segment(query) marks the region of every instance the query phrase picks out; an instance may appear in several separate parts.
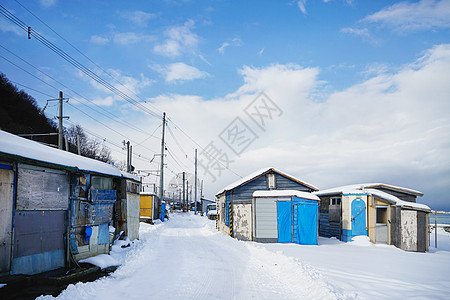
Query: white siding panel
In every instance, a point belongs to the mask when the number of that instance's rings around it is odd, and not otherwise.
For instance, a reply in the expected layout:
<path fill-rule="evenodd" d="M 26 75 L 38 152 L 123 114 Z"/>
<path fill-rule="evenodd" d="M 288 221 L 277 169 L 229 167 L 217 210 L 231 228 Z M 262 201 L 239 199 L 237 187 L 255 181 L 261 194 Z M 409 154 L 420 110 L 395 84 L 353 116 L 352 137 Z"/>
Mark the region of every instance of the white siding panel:
<path fill-rule="evenodd" d="M 256 227 L 256 238 L 278 238 L 277 221 L 277 210 L 276 203 L 274 198 L 257 198 L 255 202 Z"/>

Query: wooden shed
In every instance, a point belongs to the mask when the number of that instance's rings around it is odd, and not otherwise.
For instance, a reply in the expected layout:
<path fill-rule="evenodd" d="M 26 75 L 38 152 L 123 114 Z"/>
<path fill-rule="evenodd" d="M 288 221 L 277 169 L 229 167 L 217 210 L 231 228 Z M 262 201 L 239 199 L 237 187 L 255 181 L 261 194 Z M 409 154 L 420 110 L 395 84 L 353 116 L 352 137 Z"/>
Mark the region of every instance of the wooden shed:
<path fill-rule="evenodd" d="M 218 218 L 217 223 L 219 231 L 241 240 L 251 241 L 256 239 L 254 232 L 253 215 L 253 194 L 255 191 L 284 190 L 294 190 L 302 192 L 308 192 L 319 191 L 316 187 L 274 168 L 266 168 L 255 172 L 231 184 L 220 191 L 216 195 L 216 199 L 218 214 Z"/>
<path fill-rule="evenodd" d="M 128 173 L 125 179 L 122 173 L 112 165 L 53 148 L 5 132 L 0 130 L 0 254 L 0 274 L 35 274 L 63 267 L 69 267 L 72 262 L 102 253 L 109 253 L 110 246 L 115 230 L 114 225 L 121 221 L 121 215 L 116 216 L 115 207 L 118 195 L 125 194 L 121 190 L 123 180 L 133 180 L 139 182 L 138 178 Z"/>
<path fill-rule="evenodd" d="M 320 191 L 315 193 L 321 200 L 319 210 L 319 235 L 326 237 L 336 237 L 344 241 L 349 241 L 356 235 L 367 235 L 373 243 L 394 245 L 399 248 L 408 251 L 424 252 L 428 250 L 428 215 L 431 211 L 428 206 L 416 203 L 416 197 L 424 195 L 420 192 L 415 190 L 382 183 L 366 183 L 339 187 Z"/>

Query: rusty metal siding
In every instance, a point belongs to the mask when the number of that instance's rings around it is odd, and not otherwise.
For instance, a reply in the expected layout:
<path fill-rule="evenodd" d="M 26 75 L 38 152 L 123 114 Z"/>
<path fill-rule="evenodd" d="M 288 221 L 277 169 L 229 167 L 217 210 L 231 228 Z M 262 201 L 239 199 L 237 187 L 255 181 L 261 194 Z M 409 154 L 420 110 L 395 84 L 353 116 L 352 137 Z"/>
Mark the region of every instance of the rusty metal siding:
<path fill-rule="evenodd" d="M 391 244 L 401 249 L 401 207 L 399 207 L 391 206 Z"/>
<path fill-rule="evenodd" d="M 68 208 L 69 198 L 69 178 L 66 172 L 20 164 L 19 163 L 18 174 L 17 199 L 16 206 L 16 210 L 64 210 Z"/>
<path fill-rule="evenodd" d="M 35 274 L 55 269 L 64 266 L 65 262 L 64 240 L 65 230 L 65 221 L 66 211 L 16 211 L 15 218 L 14 246 L 13 251 L 13 259 L 12 274 Z"/>
<path fill-rule="evenodd" d="M 0 169 L 0 274 L 5 274 L 9 273 L 10 269 L 11 253 L 12 231 L 12 219 L 14 192 L 14 172 L 10 167 L 6 165 L 2 165 Z"/>

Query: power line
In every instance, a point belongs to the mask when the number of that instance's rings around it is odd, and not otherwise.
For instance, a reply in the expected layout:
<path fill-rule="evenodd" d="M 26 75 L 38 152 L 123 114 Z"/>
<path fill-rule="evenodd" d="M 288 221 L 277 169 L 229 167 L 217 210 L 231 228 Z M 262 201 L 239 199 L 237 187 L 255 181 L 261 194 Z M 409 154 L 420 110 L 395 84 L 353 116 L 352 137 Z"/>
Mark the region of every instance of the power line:
<path fill-rule="evenodd" d="M 26 10 L 33 16 L 48 28 L 59 37 L 79 53 L 93 64 L 111 78 L 137 97 L 139 98 L 139 96 L 131 90 L 125 85 L 120 82 L 117 78 L 105 70 L 86 55 L 82 52 L 76 47 L 53 29 L 41 19 L 37 16 L 31 11 L 23 5 L 17 0 L 15 0 L 20 6 Z M 148 102 L 144 100 L 144 102 L 149 104 L 153 106 L 154 108 L 162 113 L 157 107 Z"/>
<path fill-rule="evenodd" d="M 118 89 L 114 86 L 99 76 L 91 70 L 79 62 L 71 56 L 58 47 L 27 25 L 1 5 L 0 6 L 0 13 L 12 22 L 28 33 L 29 37 L 34 37 L 38 41 L 55 53 L 89 77 L 112 92 L 125 100 L 131 104 L 137 107 L 141 110 L 159 119 L 161 118 L 158 114 L 151 110 L 146 107 L 123 92 Z"/>
<path fill-rule="evenodd" d="M 114 118 L 111 118 L 105 114 L 89 106 L 75 98 L 70 95 L 70 93 L 66 93 L 67 96 L 71 98 L 75 101 L 93 110 L 102 115 L 107 117 L 111 120 L 148 135 L 148 133 L 130 123 L 125 120 L 123 120 L 117 116 L 98 105 L 90 101 L 80 94 L 64 84 L 25 60 L 0 44 L 0 47 L 23 62 L 39 72 L 45 76 L 51 79 L 55 82 L 59 84 L 68 90 L 72 91 L 72 92 L 96 107 L 105 112 Z M 6 58 L 2 56 L 0 56 L 2 58 L 11 64 L 35 78 L 45 84 L 49 86 L 57 91 L 61 90 L 60 89 L 52 85 L 33 74 L 24 69 Z M 159 140 L 160 138 L 153 135 L 153 134 L 149 135 Z"/>

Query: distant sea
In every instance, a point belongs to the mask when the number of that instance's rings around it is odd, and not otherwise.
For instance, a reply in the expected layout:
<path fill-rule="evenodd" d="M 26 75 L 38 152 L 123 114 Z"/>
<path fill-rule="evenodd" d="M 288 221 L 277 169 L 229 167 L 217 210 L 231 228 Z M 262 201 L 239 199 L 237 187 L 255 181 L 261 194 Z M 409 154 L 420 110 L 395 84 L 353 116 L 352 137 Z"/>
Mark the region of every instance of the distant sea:
<path fill-rule="evenodd" d="M 437 223 L 440 224 L 445 224 L 450 225 L 450 214 L 437 214 Z M 430 224 L 434 224 L 435 222 L 435 214 L 430 214 L 429 217 L 430 217 L 429 222 L 430 220 Z"/>

